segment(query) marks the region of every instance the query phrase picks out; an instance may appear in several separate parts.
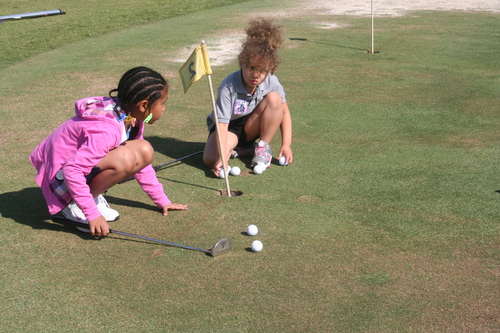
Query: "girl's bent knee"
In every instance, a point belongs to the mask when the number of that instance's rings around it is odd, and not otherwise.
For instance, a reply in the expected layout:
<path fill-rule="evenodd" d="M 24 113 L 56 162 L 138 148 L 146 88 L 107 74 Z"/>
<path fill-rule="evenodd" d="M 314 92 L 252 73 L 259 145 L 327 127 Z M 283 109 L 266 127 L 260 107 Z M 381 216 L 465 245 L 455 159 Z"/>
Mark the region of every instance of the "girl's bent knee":
<path fill-rule="evenodd" d="M 133 150 L 124 147 L 119 150 L 119 154 L 115 155 L 112 160 L 113 168 L 120 172 L 127 173 L 133 172 L 134 169 L 137 162 L 136 154 Z"/>
<path fill-rule="evenodd" d="M 281 114 L 283 109 L 283 103 L 281 95 L 275 92 L 271 92 L 266 95 L 266 96 L 261 102 L 257 108 L 256 107 L 257 114 L 259 109 L 263 111 L 264 113 L 269 114 L 269 113 L 276 114 Z"/>
<path fill-rule="evenodd" d="M 139 146 L 137 151 L 141 157 L 145 165 L 151 164 L 153 161 L 154 154 L 154 150 L 150 143 L 146 140 L 142 140 L 142 142 L 137 146 Z"/>
<path fill-rule="evenodd" d="M 265 99 L 267 103 L 274 107 L 280 107 L 282 106 L 283 102 L 282 98 L 280 94 L 276 92 L 270 92 L 265 96 L 264 100 Z"/>

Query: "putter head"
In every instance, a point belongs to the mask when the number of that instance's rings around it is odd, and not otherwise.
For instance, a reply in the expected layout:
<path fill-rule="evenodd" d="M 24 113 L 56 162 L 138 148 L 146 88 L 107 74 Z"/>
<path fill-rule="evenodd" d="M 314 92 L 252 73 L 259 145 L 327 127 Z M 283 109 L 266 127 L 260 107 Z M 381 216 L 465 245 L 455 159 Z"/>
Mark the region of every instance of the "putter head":
<path fill-rule="evenodd" d="M 214 257 L 225 253 L 230 251 L 231 249 L 231 244 L 229 239 L 228 238 L 224 238 L 220 240 L 211 248 L 210 254 Z"/>

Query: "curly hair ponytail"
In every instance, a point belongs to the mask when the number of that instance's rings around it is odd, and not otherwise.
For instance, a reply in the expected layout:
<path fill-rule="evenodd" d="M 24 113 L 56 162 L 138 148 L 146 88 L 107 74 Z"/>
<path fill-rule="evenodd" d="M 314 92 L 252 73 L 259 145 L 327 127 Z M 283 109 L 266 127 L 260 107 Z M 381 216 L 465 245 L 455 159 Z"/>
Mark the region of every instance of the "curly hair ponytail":
<path fill-rule="evenodd" d="M 240 66 L 245 65 L 249 65 L 251 61 L 258 59 L 262 62 L 268 62 L 269 66 L 268 71 L 272 74 L 276 71 L 279 64 L 278 50 L 281 46 L 284 40 L 281 26 L 275 25 L 269 20 L 261 18 L 250 22 L 249 27 L 246 29 L 247 37 L 243 44 L 243 48 L 239 56 L 239 60 Z"/>

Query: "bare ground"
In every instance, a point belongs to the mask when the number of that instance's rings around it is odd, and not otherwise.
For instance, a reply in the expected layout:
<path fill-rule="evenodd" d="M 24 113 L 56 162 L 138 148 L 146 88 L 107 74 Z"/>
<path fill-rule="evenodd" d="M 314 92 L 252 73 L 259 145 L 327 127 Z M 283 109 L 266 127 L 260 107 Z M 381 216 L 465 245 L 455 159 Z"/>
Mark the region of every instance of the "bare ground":
<path fill-rule="evenodd" d="M 434 1 L 422 0 L 375 0 L 371 1 L 333 0 L 293 0 L 288 2 L 278 10 L 273 10 L 268 12 L 262 11 L 255 13 L 245 13 L 247 17 L 255 16 L 269 17 L 278 19 L 311 15 L 325 16 L 332 15 L 371 16 L 373 8 L 373 15 L 377 17 L 386 16 L 402 16 L 414 11 L 430 10 L 449 11 L 492 12 L 500 13 L 500 0 L 438 0 Z M 212 66 L 222 66 L 236 59 L 240 51 L 240 46 L 245 36 L 243 31 L 233 31 L 221 36 L 213 37 L 206 41 Z M 174 56 L 166 60 L 170 62 L 183 63 L 197 45 L 191 45 L 176 52 Z M 333 29 L 343 26 L 326 20 L 317 22 L 317 29 Z"/>

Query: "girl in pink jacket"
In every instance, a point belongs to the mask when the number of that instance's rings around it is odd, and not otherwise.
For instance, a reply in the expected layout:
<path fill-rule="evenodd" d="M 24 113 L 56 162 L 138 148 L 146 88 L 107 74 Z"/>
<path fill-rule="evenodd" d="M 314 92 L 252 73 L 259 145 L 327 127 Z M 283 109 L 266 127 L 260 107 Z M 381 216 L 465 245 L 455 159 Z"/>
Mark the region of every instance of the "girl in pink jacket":
<path fill-rule="evenodd" d="M 161 74 L 146 67 L 136 67 L 128 71 L 122 76 L 117 89 L 110 90 L 109 97 L 91 97 L 77 101 L 75 105 L 76 115 L 59 126 L 56 130 L 40 143 L 30 155 L 30 160 L 37 171 L 36 181 L 41 188 L 51 215 L 61 211 L 65 217 L 76 221 L 88 223 L 92 235 L 105 236 L 109 234 L 108 222 L 119 219 L 119 213 L 110 208 L 101 194 L 116 184 L 133 176 L 165 216 L 169 210 L 185 210 L 188 206 L 172 203 L 165 194 L 162 185 L 157 179 L 152 164 L 154 151 L 150 143 L 143 139 L 144 123 L 152 124 L 160 118 L 165 108 L 164 104 L 168 98 L 168 84 Z"/>

